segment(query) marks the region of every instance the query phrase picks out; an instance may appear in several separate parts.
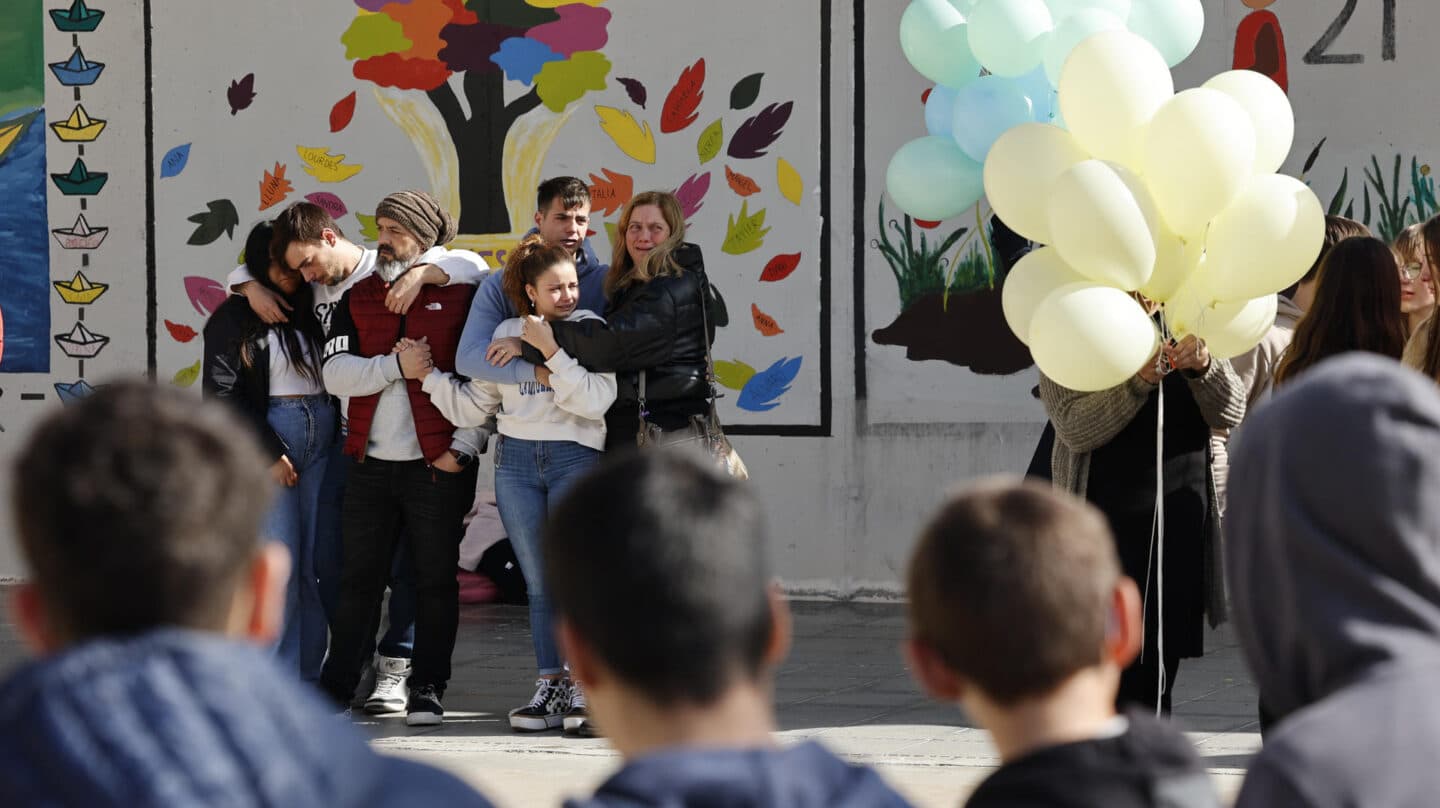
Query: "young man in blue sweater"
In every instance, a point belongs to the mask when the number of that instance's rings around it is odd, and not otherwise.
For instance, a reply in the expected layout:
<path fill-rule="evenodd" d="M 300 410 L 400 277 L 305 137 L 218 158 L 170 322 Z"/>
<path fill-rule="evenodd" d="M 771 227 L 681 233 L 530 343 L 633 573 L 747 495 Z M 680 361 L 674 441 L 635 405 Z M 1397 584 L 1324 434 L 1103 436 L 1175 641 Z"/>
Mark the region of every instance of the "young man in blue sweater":
<path fill-rule="evenodd" d="M 548 385 L 548 370 L 520 359 L 520 341 L 516 339 L 495 341 L 492 336 L 501 322 L 521 315 L 502 289 L 500 270 L 489 276 L 475 295 L 459 347 L 456 363 L 457 372 L 464 376 L 502 384 L 516 384 L 535 381 Z M 548 244 L 561 246 L 574 255 L 580 288 L 579 308 L 600 314 L 605 311 L 604 279 L 609 267 L 597 258 L 586 236 L 590 222 L 591 200 L 588 188 L 583 181 L 574 177 L 562 176 L 544 180 L 537 189 L 537 209 L 534 215 L 535 230 Z"/>
<path fill-rule="evenodd" d="M 786 604 L 772 581 L 765 559 L 767 540 L 761 506 L 746 485 L 718 474 L 711 464 L 678 452 L 633 452 L 578 483 L 555 510 L 544 539 L 545 566 L 560 639 L 574 676 L 585 683 L 590 712 L 626 763 L 589 798 L 567 803 L 568 808 L 679 808 L 722 805 L 731 808 L 902 808 L 907 804 L 870 769 L 847 763 L 813 741 L 782 748 L 774 741 L 773 675 L 789 647 L 790 619 Z"/>
<path fill-rule="evenodd" d="M 10 589 L 9 617 L 37 658 L 17 669 L 0 686 L 0 805 L 169 806 L 244 805 L 293 806 L 490 805 L 448 773 L 375 753 L 356 729 L 335 719 L 316 694 L 278 667 L 270 650 L 280 629 L 289 565 L 285 546 L 258 538 L 274 485 L 250 430 L 224 407 L 166 387 L 122 380 L 54 414 L 36 429 L 12 466 L 19 546 L 32 577 Z"/>

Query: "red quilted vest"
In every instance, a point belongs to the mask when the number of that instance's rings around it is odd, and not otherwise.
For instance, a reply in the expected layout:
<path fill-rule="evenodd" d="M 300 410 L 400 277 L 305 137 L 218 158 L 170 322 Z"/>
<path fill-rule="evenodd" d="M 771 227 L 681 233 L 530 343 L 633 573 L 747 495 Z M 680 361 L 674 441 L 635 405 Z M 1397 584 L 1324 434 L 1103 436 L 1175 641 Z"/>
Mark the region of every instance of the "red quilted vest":
<path fill-rule="evenodd" d="M 476 287 L 472 285 L 424 286 L 406 315 L 396 315 L 385 308 L 385 298 L 390 286 L 376 273 L 362 280 L 349 291 L 349 310 L 358 335 L 359 356 L 388 355 L 401 335 L 412 339 L 427 338 L 435 368 L 454 373 L 456 352 Z M 418 380 L 406 379 L 406 383 L 417 436 L 425 459 L 431 463 L 448 449 L 455 428 L 432 403 Z M 350 398 L 347 412 L 349 429 L 344 452 L 359 461 L 365 457 L 369 433 L 380 394 Z"/>

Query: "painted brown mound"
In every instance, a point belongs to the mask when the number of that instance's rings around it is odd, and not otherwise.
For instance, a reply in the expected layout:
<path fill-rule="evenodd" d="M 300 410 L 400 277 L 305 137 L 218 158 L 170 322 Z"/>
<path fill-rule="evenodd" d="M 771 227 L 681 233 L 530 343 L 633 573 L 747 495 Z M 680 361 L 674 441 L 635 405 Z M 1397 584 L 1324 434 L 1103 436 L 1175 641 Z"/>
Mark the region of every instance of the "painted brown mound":
<path fill-rule="evenodd" d="M 1005 321 L 1001 305 L 1001 294 L 999 288 L 963 294 L 952 294 L 946 307 L 939 293 L 923 296 L 917 300 L 888 326 L 874 331 L 872 337 L 877 344 L 901 346 L 906 349 L 906 357 L 913 361 L 940 360 L 964 367 L 983 375 L 1011 375 L 1032 366 L 1033 362 L 1029 349 L 1014 336 Z"/>

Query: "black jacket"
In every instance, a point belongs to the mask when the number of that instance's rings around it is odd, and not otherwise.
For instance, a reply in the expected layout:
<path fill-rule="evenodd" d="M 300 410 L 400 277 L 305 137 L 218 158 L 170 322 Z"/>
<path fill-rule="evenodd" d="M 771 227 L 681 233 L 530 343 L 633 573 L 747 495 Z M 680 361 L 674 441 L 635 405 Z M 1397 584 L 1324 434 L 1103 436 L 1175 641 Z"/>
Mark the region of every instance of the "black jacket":
<path fill-rule="evenodd" d="M 266 454 L 272 461 L 277 460 L 287 451 L 284 442 L 268 423 L 269 395 L 269 361 L 268 330 L 243 297 L 231 296 L 210 316 L 203 329 L 203 351 L 202 390 L 205 397 L 223 400 L 250 423 Z M 246 368 L 241 359 L 242 349 L 248 342 L 254 362 Z"/>
<path fill-rule="evenodd" d="M 715 323 L 712 316 L 708 333 L 704 326 L 708 283 L 699 246 L 685 242 L 673 255 L 683 272 L 677 276 L 665 276 L 618 291 L 606 308 L 605 321 L 552 322 L 557 344 L 592 372 L 616 372 L 619 390 L 610 415 L 637 413 L 639 373 L 647 371 L 646 396 L 650 411 L 660 425 L 666 429 L 682 427 L 688 415 L 703 412 L 711 392 L 707 379 L 706 342 L 713 339 Z M 539 365 L 543 358 L 527 344 L 525 358 Z"/>

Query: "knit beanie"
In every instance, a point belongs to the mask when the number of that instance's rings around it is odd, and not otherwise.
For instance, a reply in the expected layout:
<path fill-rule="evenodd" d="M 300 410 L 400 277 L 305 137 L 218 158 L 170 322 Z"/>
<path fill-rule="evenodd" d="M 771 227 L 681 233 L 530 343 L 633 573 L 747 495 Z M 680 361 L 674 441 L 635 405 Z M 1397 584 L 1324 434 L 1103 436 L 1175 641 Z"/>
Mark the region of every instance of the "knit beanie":
<path fill-rule="evenodd" d="M 435 198 L 425 192 L 416 190 L 407 190 L 387 195 L 376 208 L 376 216 L 392 219 L 408 231 L 420 242 L 422 252 L 434 246 L 447 244 L 455 238 L 458 231 L 454 220 Z"/>

